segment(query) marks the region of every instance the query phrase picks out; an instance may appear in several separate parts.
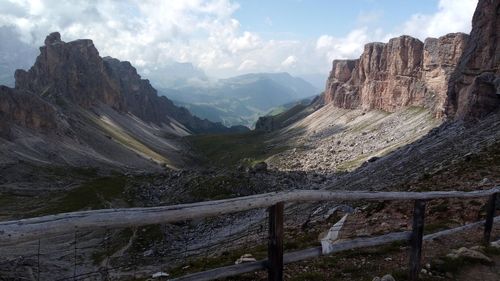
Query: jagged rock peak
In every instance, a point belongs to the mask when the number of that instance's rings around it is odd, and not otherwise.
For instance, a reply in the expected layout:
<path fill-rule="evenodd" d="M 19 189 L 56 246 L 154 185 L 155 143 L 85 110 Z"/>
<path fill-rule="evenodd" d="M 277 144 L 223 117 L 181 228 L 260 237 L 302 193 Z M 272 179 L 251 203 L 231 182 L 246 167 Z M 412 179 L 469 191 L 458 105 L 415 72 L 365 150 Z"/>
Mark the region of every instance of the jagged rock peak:
<path fill-rule="evenodd" d="M 15 85 L 16 89 L 28 91 L 42 96 L 46 99 L 52 102 L 58 100 L 65 99 L 84 108 L 89 108 L 100 103 L 108 105 L 118 110 L 124 110 L 124 103 L 119 91 L 119 87 L 117 83 L 110 78 L 106 71 L 103 61 L 91 40 L 78 40 L 66 43 L 62 41 L 59 33 L 55 32 L 47 36 L 45 43 L 46 45 L 40 48 L 40 54 L 37 58 L 34 65 L 27 71 L 19 70 L 15 71 Z"/>
<path fill-rule="evenodd" d="M 46 38 L 44 42 L 45 45 L 50 45 L 54 43 L 58 43 L 63 41 L 61 41 L 61 36 L 59 32 L 51 32 Z"/>

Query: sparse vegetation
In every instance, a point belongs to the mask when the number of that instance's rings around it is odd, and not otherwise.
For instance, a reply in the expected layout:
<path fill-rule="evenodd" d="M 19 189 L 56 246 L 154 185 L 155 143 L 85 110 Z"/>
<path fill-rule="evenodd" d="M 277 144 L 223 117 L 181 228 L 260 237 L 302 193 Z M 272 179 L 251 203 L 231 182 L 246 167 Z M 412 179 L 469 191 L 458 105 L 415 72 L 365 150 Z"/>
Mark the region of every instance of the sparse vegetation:
<path fill-rule="evenodd" d="M 115 176 L 102 177 L 90 180 L 75 188 L 68 191 L 61 196 L 56 195 L 46 207 L 38 211 L 36 215 L 44 215 L 68 212 L 76 211 L 84 209 L 97 209 L 109 207 L 109 202 L 119 200 L 127 202 L 127 199 L 123 197 L 123 192 L 127 182 L 127 178 L 122 175 L 113 175 Z"/>
<path fill-rule="evenodd" d="M 195 151 L 201 155 L 204 159 L 206 164 L 214 165 L 222 167 L 226 167 L 235 166 L 239 164 L 250 165 L 256 162 L 264 160 L 274 154 L 284 151 L 287 147 L 275 144 L 269 143 L 268 135 L 264 133 L 252 131 L 252 132 L 232 134 L 216 135 L 206 135 L 190 136 L 186 138 L 191 144 Z"/>
<path fill-rule="evenodd" d="M 213 200 L 228 198 L 238 196 L 240 195 L 242 191 L 247 194 L 252 193 L 253 185 L 248 178 L 236 178 L 227 176 L 205 177 L 200 176 L 192 179 L 187 185 L 186 188 L 194 201 Z"/>

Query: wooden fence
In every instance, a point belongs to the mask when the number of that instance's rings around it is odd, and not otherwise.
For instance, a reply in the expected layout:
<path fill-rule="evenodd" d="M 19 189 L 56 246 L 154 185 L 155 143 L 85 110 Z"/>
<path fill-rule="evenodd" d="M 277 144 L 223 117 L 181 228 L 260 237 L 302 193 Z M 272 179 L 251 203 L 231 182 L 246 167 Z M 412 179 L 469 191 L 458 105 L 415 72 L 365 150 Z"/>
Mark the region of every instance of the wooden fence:
<path fill-rule="evenodd" d="M 398 241 L 406 241 L 410 243 L 409 280 L 417 280 L 420 271 L 421 249 L 424 240 L 430 240 L 484 224 L 484 243 L 489 243 L 493 222 L 500 221 L 500 217 L 495 218 L 495 211 L 497 194 L 500 193 L 500 186 L 491 189 L 469 192 L 450 191 L 428 192 L 409 192 L 323 191 L 303 190 L 271 193 L 221 200 L 179 205 L 143 208 L 109 209 L 75 212 L 11 221 L 0 222 L 0 245 L 13 244 L 77 230 L 104 228 L 134 227 L 155 224 L 176 222 L 193 219 L 210 217 L 260 208 L 269 208 L 269 224 L 268 259 L 260 261 L 228 266 L 190 274 L 173 280 L 211 280 L 266 269 L 270 281 L 283 280 L 283 266 L 286 264 L 352 249 L 382 245 Z M 326 253 L 321 246 L 283 254 L 283 228 L 285 203 L 331 201 L 360 201 L 382 201 L 399 200 L 414 201 L 412 231 L 396 232 L 369 238 L 358 238 L 330 245 Z M 445 199 L 454 198 L 467 199 L 489 197 L 485 222 L 474 223 L 424 236 L 423 233 L 426 201 L 436 199 Z"/>

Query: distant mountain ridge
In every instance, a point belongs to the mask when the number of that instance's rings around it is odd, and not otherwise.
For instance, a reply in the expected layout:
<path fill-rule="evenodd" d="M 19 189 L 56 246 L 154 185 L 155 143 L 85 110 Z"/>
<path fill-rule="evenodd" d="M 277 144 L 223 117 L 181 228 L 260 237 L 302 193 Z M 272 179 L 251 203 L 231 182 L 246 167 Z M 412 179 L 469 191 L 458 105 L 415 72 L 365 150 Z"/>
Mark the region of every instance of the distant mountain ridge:
<path fill-rule="evenodd" d="M 265 115 L 274 108 L 286 104 L 298 101 L 319 94 L 319 90 L 301 78 L 294 77 L 287 73 L 251 73 L 225 79 L 221 79 L 202 86 L 190 86 L 174 89 L 160 89 L 159 92 L 191 110 L 196 115 L 210 120 L 216 122 L 221 122 L 226 125 L 240 125 L 253 126 L 259 116 Z"/>

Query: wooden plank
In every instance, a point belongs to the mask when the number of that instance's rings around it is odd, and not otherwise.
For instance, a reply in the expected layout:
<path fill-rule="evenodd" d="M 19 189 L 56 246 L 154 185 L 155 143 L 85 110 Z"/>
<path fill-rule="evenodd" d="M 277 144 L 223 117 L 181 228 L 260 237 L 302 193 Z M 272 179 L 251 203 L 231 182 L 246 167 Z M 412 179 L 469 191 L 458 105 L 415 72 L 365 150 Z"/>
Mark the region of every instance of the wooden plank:
<path fill-rule="evenodd" d="M 378 192 L 356 191 L 341 192 L 310 190 L 304 190 L 264 194 L 221 200 L 178 205 L 143 208 L 109 209 L 74 212 L 13 221 L 0 222 L 0 245 L 38 239 L 46 236 L 75 231 L 75 229 L 112 228 L 126 227 L 175 222 L 199 218 L 209 217 L 259 208 L 266 208 L 280 202 L 341 201 L 372 200 L 424 200 L 442 198 L 473 198 L 489 196 L 500 191 L 499 186 L 489 190 L 466 192 L 453 191 L 445 192 Z"/>
<path fill-rule="evenodd" d="M 284 264 L 289 264 L 291 263 L 309 259 L 322 256 L 323 255 L 321 246 L 317 247 L 315 247 L 297 251 L 292 252 L 284 254 L 283 261 Z"/>
<path fill-rule="evenodd" d="M 426 203 L 422 200 L 416 200 L 414 204 L 413 221 L 410 243 L 411 248 L 410 253 L 409 281 L 417 281 L 420 271 L 421 255 L 423 240 L 424 223 L 425 215 L 425 207 Z"/>
<path fill-rule="evenodd" d="M 284 233 L 283 228 L 283 223 L 284 203 L 280 202 L 269 208 L 269 229 L 268 252 L 268 281 L 283 281 L 283 237 Z"/>
<path fill-rule="evenodd" d="M 263 270 L 267 268 L 267 260 L 264 260 L 255 262 L 229 266 L 191 274 L 171 280 L 174 281 L 195 281 L 197 280 L 204 281 L 233 276 L 254 271 Z M 342 242 L 334 243 L 329 254 L 332 254 L 348 250 L 370 247 L 375 247 L 395 242 L 406 241 L 410 241 L 412 232 L 411 231 L 391 233 L 375 237 L 365 238 L 358 238 Z M 300 261 L 314 258 L 322 256 L 322 246 L 286 253 L 283 258 L 283 264 L 288 264 Z M 484 221 L 465 225 L 455 228 L 441 231 L 424 236 L 423 240 L 430 240 L 461 232 L 475 227 L 479 227 Z M 494 218 L 494 222 L 500 222 L 500 216 Z"/>
<path fill-rule="evenodd" d="M 481 226 L 485 224 L 485 221 L 478 221 L 480 222 L 476 222 L 468 224 L 458 227 L 441 231 L 434 233 L 425 235 L 423 238 L 424 241 L 432 240 L 441 238 L 442 237 L 450 235 L 467 230 L 475 228 Z M 496 223 L 500 223 L 500 216 L 496 216 L 493 221 Z"/>
<path fill-rule="evenodd" d="M 493 222 L 495 214 L 496 207 L 497 193 L 493 193 L 495 194 L 490 195 L 488 202 L 487 209 L 486 220 L 484 226 L 484 230 L 483 241 L 484 245 L 489 245 L 491 237 L 491 232 L 493 224 Z"/>
<path fill-rule="evenodd" d="M 228 266 L 191 274 L 176 278 L 170 280 L 173 281 L 194 281 L 198 280 L 203 281 L 211 280 L 228 277 L 250 272 L 261 270 L 268 268 L 268 259 L 255 262 Z M 335 253 L 347 250 L 366 247 L 376 246 L 399 241 L 408 241 L 410 237 L 410 232 L 401 232 L 399 233 L 392 233 L 380 236 L 369 238 L 360 238 L 337 243 L 333 247 L 333 251 L 330 253 Z M 287 264 L 307 259 L 318 257 L 322 255 L 322 247 L 314 247 L 308 249 L 287 253 L 283 257 L 283 263 Z"/>
<path fill-rule="evenodd" d="M 351 249 L 367 247 L 371 247 L 385 244 L 398 241 L 405 241 L 403 240 L 409 241 L 412 232 L 407 231 L 405 232 L 399 232 L 391 233 L 375 237 L 369 238 L 359 238 L 346 241 L 342 242 L 333 243 L 331 247 L 329 247 L 329 252 L 324 254 L 331 254 L 333 253 Z"/>
<path fill-rule="evenodd" d="M 254 262 L 228 266 L 195 273 L 172 279 L 168 280 L 175 281 L 205 281 L 224 278 L 238 275 L 246 273 L 267 269 L 267 260 L 260 261 Z"/>

